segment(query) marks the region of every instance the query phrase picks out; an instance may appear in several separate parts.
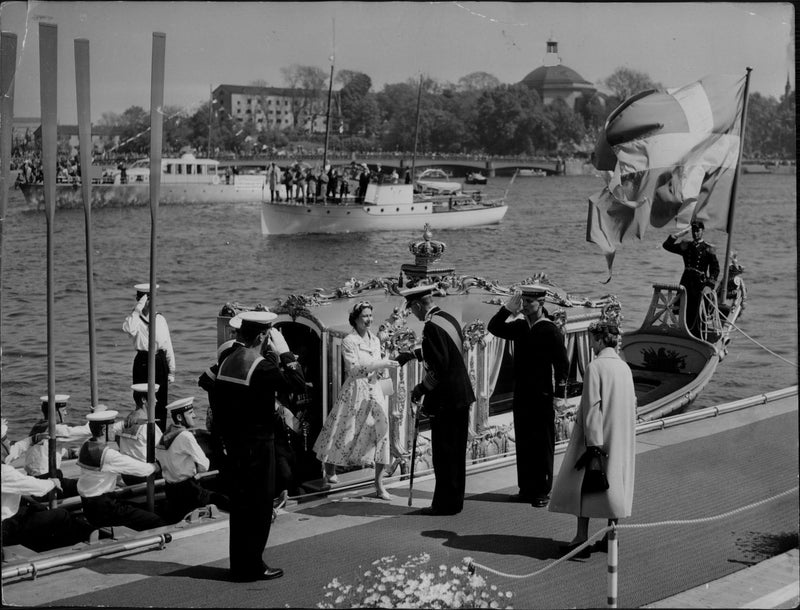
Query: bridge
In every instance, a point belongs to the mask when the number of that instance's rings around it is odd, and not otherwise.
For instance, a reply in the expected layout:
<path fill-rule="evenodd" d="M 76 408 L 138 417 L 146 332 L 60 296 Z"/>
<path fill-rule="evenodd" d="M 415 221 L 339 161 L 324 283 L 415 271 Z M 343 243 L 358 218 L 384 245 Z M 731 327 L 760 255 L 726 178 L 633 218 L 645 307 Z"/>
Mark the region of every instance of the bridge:
<path fill-rule="evenodd" d="M 456 178 L 465 176 L 469 173 L 475 171 L 481 172 L 488 177 L 505 176 L 512 176 L 517 169 L 541 170 L 548 175 L 564 174 L 564 162 L 545 158 L 538 159 L 498 158 L 489 159 L 465 156 L 452 156 L 426 155 L 417 157 L 414 163 L 416 171 L 431 168 L 440 168 Z M 327 162 L 333 167 L 344 167 L 352 162 L 365 163 L 373 170 L 379 164 L 384 171 L 396 169 L 401 177 L 406 169 L 410 169 L 412 162 L 411 156 L 396 154 L 376 154 L 372 153 L 362 157 L 354 153 L 350 155 L 328 155 Z M 241 168 L 264 167 L 272 161 L 283 168 L 296 161 L 314 165 L 322 164 L 322 154 L 309 154 L 295 157 L 263 157 L 220 160 L 220 168 L 233 167 Z"/>

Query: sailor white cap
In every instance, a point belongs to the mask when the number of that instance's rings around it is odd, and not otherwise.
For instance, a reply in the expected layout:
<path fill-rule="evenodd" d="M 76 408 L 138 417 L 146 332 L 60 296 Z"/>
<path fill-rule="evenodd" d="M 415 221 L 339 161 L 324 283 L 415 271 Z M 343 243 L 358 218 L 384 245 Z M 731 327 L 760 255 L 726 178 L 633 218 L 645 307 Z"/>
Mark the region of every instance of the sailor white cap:
<path fill-rule="evenodd" d="M 520 289 L 522 296 L 532 298 L 544 298 L 547 296 L 548 288 L 546 285 L 538 284 L 520 285 Z"/>
<path fill-rule="evenodd" d="M 194 397 L 189 397 L 187 398 L 179 399 L 167 405 L 166 409 L 170 414 L 181 413 L 193 407 L 193 403 Z"/>
<path fill-rule="evenodd" d="M 149 294 L 150 292 L 150 284 L 148 283 L 139 283 L 141 284 L 136 284 L 134 287 L 137 292 L 138 293 Z M 156 290 L 160 287 L 157 283 L 156 285 Z"/>
<path fill-rule="evenodd" d="M 140 393 L 148 393 L 148 383 L 139 383 L 131 385 L 131 389 L 135 392 Z M 154 391 L 158 391 L 160 386 L 159 384 L 154 384 Z"/>
<path fill-rule="evenodd" d="M 242 323 L 242 319 L 240 314 L 237 314 L 230 319 L 228 323 L 230 327 L 234 329 L 238 329 L 241 328 Z"/>
<path fill-rule="evenodd" d="M 436 285 L 420 285 L 400 291 L 400 294 L 406 298 L 409 302 L 431 294 L 436 289 Z"/>
<path fill-rule="evenodd" d="M 267 327 L 278 317 L 277 314 L 267 311 L 247 311 L 238 314 L 242 321 L 241 327 L 243 328 L 247 326 L 254 327 Z"/>
<path fill-rule="evenodd" d="M 55 394 L 54 399 L 57 408 L 65 406 L 70 397 L 69 395 L 63 394 Z M 42 403 L 48 403 L 49 399 L 48 395 L 44 395 L 39 398 Z"/>
<path fill-rule="evenodd" d="M 106 423 L 114 421 L 118 414 L 117 410 L 95 410 L 95 411 L 87 415 L 87 420 L 91 422 L 99 422 Z"/>

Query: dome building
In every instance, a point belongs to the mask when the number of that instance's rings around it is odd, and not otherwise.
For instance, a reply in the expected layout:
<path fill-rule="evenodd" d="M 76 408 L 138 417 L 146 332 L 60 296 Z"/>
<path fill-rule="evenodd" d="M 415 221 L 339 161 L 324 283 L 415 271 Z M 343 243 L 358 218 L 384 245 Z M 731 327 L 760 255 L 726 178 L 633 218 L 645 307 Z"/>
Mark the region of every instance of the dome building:
<path fill-rule="evenodd" d="M 543 59 L 543 65 L 537 68 L 524 77 L 521 82 L 537 92 L 545 105 L 549 104 L 556 99 L 563 99 L 571 109 L 575 110 L 577 100 L 584 95 L 590 96 L 598 91 L 595 87 L 574 70 L 562 64 L 558 52 L 556 41 L 547 41 L 547 52 Z"/>

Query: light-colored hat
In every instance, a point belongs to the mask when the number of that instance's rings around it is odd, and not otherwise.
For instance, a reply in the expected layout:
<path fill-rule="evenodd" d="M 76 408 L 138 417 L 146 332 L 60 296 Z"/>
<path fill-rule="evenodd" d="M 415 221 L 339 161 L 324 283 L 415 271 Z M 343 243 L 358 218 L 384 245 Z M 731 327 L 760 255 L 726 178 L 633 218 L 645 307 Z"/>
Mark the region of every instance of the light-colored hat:
<path fill-rule="evenodd" d="M 524 285 L 520 286 L 522 296 L 532 298 L 545 298 L 547 295 L 548 289 L 546 286 L 539 284 L 532 284 L 528 285 Z"/>
<path fill-rule="evenodd" d="M 421 285 L 401 291 L 400 290 L 400 294 L 409 302 L 429 295 L 435 290 L 436 286 L 432 285 Z"/>
<path fill-rule="evenodd" d="M 7 435 L 8 429 L 8 427 L 4 419 L 0 424 L 0 438 L 5 439 Z"/>
<path fill-rule="evenodd" d="M 150 283 L 141 283 L 134 286 L 137 293 L 148 294 L 150 293 Z M 156 290 L 161 287 L 156 283 Z"/>
<path fill-rule="evenodd" d="M 54 395 L 54 400 L 57 408 L 61 408 L 65 406 L 70 397 L 69 395 L 61 394 Z M 44 395 L 39 398 L 42 403 L 49 403 L 49 399 L 48 395 Z"/>
<path fill-rule="evenodd" d="M 87 415 L 87 421 L 94 422 L 109 423 L 114 421 L 118 414 L 117 410 L 104 410 L 100 411 L 96 410 L 95 411 Z"/>
<path fill-rule="evenodd" d="M 262 328 L 267 327 L 278 317 L 277 314 L 267 311 L 247 311 L 239 314 L 242 321 L 241 328 L 252 327 Z"/>
<path fill-rule="evenodd" d="M 234 329 L 238 329 L 241 328 L 242 323 L 242 319 L 240 315 L 238 314 L 237 314 L 230 319 L 228 323 L 230 327 Z"/>
<path fill-rule="evenodd" d="M 148 393 L 148 383 L 139 383 L 131 385 L 131 389 L 135 392 L 140 393 L 144 393 L 144 394 Z M 154 384 L 154 390 L 157 392 L 160 386 L 159 384 Z"/>
<path fill-rule="evenodd" d="M 193 407 L 193 403 L 194 397 L 189 397 L 174 401 L 166 406 L 166 410 L 171 414 L 181 413 Z"/>

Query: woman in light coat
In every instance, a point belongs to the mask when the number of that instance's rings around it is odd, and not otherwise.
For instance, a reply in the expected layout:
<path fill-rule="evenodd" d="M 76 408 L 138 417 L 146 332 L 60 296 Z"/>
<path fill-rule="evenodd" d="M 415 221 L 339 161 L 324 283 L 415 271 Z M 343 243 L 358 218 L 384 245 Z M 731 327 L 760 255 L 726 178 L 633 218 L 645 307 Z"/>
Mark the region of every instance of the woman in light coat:
<path fill-rule="evenodd" d="M 561 548 L 566 552 L 570 552 L 588 540 L 589 518 L 607 518 L 609 525 L 631 515 L 634 485 L 636 402 L 632 373 L 627 363 L 617 354 L 620 332 L 616 323 L 604 321 L 592 324 L 589 328 L 592 344 L 596 357 L 587 367 L 581 401 L 575 417 L 575 423 L 559 473 L 554 485 L 549 507 L 549 511 L 577 515 L 577 531 L 573 540 Z M 604 492 L 584 493 L 581 489 L 586 468 L 576 469 L 576 463 L 590 447 L 600 448 L 607 456 L 606 471 L 609 488 Z M 588 556 L 589 548 L 582 550 L 579 556 Z"/>

